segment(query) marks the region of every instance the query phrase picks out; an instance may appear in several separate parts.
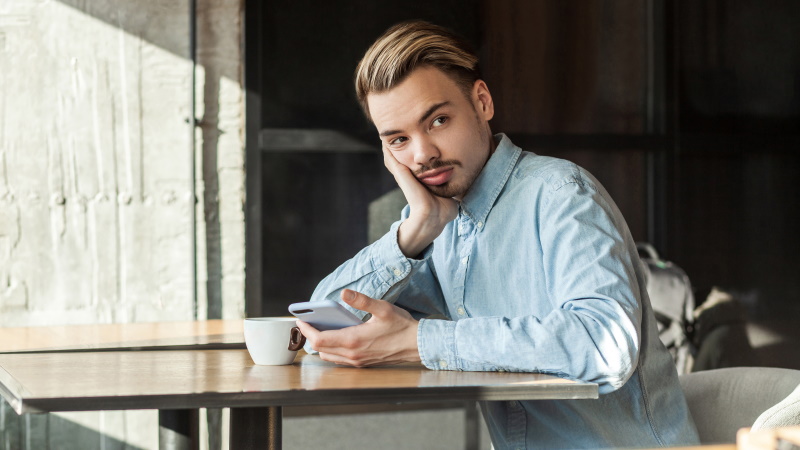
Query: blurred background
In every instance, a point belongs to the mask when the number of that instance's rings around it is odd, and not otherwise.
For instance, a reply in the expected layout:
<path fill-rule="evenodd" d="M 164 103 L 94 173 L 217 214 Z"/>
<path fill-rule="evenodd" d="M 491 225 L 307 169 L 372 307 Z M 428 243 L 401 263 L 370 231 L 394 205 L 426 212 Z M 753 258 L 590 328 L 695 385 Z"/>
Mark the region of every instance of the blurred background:
<path fill-rule="evenodd" d="M 398 21 L 420 18 L 451 28 L 475 44 L 497 111 L 491 125 L 528 151 L 572 160 L 594 173 L 621 208 L 636 241 L 648 241 L 689 275 L 698 304 L 715 285 L 732 294 L 745 308 L 751 345 L 761 349 L 761 364 L 800 369 L 800 298 L 798 212 L 800 161 L 800 3 L 793 0 L 608 0 L 563 2 L 558 0 L 314 1 L 181 0 L 177 1 L 3 0 L 0 11 L 0 326 L 183 320 L 285 315 L 288 303 L 306 300 L 321 278 L 368 243 L 380 229 L 370 228 L 370 208 L 396 187 L 383 165 L 376 133 L 360 111 L 353 92 L 352 73 L 362 53 L 381 32 Z M 155 418 L 142 412 L 85 413 L 20 419 L 5 404 L 0 422 L 0 448 L 16 448 L 22 442 L 54 446 L 65 436 L 85 435 L 83 448 L 152 448 L 154 437 L 142 432 Z"/>
<path fill-rule="evenodd" d="M 312 17 L 303 2 L 269 2 L 248 8 L 247 65 L 249 95 L 259 96 L 259 106 L 248 104 L 248 139 L 260 143 L 263 217 L 263 309 L 277 314 L 290 300 L 307 297 L 320 277 L 365 245 L 365 224 L 354 224 L 353 217 L 365 217 L 368 203 L 395 186 L 383 169 L 374 129 L 364 120 L 352 93 L 352 72 L 364 50 L 389 25 L 408 18 L 425 18 L 458 31 L 478 48 L 485 77 L 498 109 L 491 126 L 527 150 L 569 159 L 587 168 L 605 185 L 622 210 L 636 240 L 652 242 L 662 256 L 683 266 L 700 292 L 716 285 L 742 292 L 760 316 L 800 311 L 797 300 L 800 239 L 796 237 L 798 160 L 800 114 L 799 5 L 791 1 L 752 2 L 733 0 L 670 2 L 599 1 L 585 2 L 517 1 L 474 1 L 394 2 L 315 5 Z M 309 138 L 301 144 L 282 145 L 276 137 L 300 131 Z M 319 132 L 332 129 L 353 139 L 335 146 Z"/>

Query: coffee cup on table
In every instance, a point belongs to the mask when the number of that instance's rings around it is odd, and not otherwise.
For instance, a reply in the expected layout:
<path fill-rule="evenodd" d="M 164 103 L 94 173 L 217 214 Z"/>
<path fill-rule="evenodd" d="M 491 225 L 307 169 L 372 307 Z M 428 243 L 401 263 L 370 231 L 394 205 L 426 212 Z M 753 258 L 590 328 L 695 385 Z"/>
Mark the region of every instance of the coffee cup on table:
<path fill-rule="evenodd" d="M 255 364 L 260 365 L 285 365 L 292 364 L 298 350 L 305 344 L 305 339 L 295 325 L 297 319 L 292 317 L 263 317 L 244 319 L 244 332 L 245 342 L 249 353 Z"/>

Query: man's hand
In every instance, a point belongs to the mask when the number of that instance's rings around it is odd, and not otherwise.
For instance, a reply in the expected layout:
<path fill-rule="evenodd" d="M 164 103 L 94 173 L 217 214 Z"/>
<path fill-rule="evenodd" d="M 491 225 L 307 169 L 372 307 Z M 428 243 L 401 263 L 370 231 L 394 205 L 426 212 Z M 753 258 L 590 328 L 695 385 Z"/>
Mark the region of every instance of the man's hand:
<path fill-rule="evenodd" d="M 372 314 L 371 319 L 362 324 L 341 329 L 321 332 L 301 320 L 296 323 L 313 348 L 318 351 L 321 358 L 334 363 L 359 367 L 420 361 L 417 345 L 417 331 L 419 322 L 413 319 L 408 312 L 386 301 L 374 299 L 346 288 L 341 294 L 342 300 L 355 308 Z"/>
<path fill-rule="evenodd" d="M 398 162 L 388 149 L 383 147 L 384 164 L 394 177 L 410 206 L 410 216 L 401 224 L 398 234 L 398 245 L 405 256 L 413 258 L 420 254 L 442 231 L 446 224 L 457 218 L 458 206 L 456 200 L 436 196 L 427 189 L 413 174 L 410 169 Z"/>

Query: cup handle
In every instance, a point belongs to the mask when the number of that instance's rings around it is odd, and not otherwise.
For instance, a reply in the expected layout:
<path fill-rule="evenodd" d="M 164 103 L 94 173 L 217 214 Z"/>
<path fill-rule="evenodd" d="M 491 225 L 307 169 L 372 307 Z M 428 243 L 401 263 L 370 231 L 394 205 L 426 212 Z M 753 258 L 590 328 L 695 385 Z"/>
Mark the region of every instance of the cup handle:
<path fill-rule="evenodd" d="M 288 350 L 293 351 L 297 351 L 301 349 L 306 344 L 306 339 L 298 327 L 294 327 L 291 329 Z"/>

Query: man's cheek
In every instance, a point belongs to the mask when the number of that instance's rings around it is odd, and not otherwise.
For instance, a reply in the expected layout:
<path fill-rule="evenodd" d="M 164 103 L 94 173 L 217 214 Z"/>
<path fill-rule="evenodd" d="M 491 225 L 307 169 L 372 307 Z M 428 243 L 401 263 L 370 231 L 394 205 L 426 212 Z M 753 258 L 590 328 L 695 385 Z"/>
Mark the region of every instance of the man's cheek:
<path fill-rule="evenodd" d="M 413 172 L 414 172 L 413 167 L 413 161 L 411 161 L 408 155 L 408 152 L 398 152 L 400 151 L 391 153 L 395 156 L 395 158 L 399 163 Z"/>

